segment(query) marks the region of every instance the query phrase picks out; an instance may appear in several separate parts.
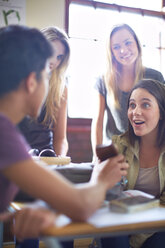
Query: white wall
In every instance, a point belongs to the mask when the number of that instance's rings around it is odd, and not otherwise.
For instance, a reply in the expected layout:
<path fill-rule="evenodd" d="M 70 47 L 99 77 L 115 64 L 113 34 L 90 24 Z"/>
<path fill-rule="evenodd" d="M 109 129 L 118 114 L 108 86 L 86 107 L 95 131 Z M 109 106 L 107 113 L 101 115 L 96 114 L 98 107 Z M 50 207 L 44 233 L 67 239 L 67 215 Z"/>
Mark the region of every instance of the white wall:
<path fill-rule="evenodd" d="M 31 27 L 35 27 L 40 29 L 45 27 L 47 26 L 54 25 L 64 29 L 65 25 L 65 0 L 26 0 L 26 25 Z"/>

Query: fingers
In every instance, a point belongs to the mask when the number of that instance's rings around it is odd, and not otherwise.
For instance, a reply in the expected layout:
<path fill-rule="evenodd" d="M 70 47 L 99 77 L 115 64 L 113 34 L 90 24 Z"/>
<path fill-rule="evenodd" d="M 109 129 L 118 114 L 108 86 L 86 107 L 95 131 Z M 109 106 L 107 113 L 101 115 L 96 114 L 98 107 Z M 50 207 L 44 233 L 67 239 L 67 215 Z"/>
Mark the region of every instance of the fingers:
<path fill-rule="evenodd" d="M 42 230 L 49 226 L 53 225 L 55 221 L 55 215 L 53 212 L 46 209 L 38 209 L 28 208 L 24 208 L 16 213 L 15 216 L 15 223 L 13 229 L 14 234 L 16 235 L 17 239 L 21 241 L 22 240 L 26 238 L 33 238 L 37 237 L 41 234 Z"/>
<path fill-rule="evenodd" d="M 116 161 L 114 162 L 124 162 L 125 160 L 125 159 L 124 155 L 120 154 L 119 154 L 116 156 L 109 159 Z"/>
<path fill-rule="evenodd" d="M 101 167 L 99 175 L 99 180 L 104 181 L 105 185 L 106 185 L 107 189 L 112 188 L 115 184 L 121 180 L 122 176 L 126 176 L 127 174 L 127 170 L 129 166 L 127 162 L 125 161 L 124 156 L 120 154 L 116 156 L 106 160 L 106 161 L 100 164 Z"/>

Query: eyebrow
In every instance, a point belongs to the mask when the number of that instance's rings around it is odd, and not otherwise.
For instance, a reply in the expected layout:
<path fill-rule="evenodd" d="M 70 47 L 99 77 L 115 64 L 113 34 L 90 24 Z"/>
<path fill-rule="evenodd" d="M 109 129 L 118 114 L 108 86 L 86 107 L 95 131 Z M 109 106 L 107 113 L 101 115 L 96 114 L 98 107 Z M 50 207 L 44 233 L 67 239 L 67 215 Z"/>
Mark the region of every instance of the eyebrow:
<path fill-rule="evenodd" d="M 128 41 L 133 39 L 132 38 L 128 38 L 123 41 L 124 42 Z M 114 43 L 113 46 L 119 45 L 119 43 Z"/>
<path fill-rule="evenodd" d="M 151 102 L 152 101 L 148 98 L 142 98 L 141 101 L 147 101 Z M 135 101 L 135 100 L 130 98 L 129 101 L 130 102 L 131 101 Z"/>

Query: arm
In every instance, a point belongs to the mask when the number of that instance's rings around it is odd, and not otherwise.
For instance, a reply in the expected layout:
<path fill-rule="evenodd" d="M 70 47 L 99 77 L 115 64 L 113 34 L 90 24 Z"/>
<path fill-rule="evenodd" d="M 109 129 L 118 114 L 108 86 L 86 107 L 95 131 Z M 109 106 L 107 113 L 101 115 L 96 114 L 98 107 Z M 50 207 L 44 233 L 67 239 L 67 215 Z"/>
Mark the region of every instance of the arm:
<path fill-rule="evenodd" d="M 91 139 L 93 154 L 95 160 L 96 154 L 96 145 L 102 144 L 103 138 L 103 123 L 105 107 L 105 99 L 100 93 L 96 92 L 95 93 L 95 111 L 92 122 L 91 131 Z"/>
<path fill-rule="evenodd" d="M 119 155 L 96 166 L 93 172 L 91 181 L 88 183 L 80 185 L 77 187 L 71 183 L 63 177 L 57 173 L 49 170 L 47 168 L 37 164 L 31 159 L 26 160 L 22 162 L 17 163 L 7 168 L 2 170 L 3 175 L 18 185 L 21 189 L 35 197 L 37 197 L 45 201 L 54 208 L 58 211 L 63 213 L 75 220 L 80 220 L 78 221 L 86 220 L 101 204 L 105 198 L 105 196 L 107 189 L 113 187 L 116 182 L 120 181 L 121 177 L 126 175 L 126 171 L 128 166 L 124 161 L 123 155 Z"/>
<path fill-rule="evenodd" d="M 53 143 L 54 149 L 57 155 L 66 155 L 68 150 L 68 143 L 66 134 L 67 132 L 66 127 L 67 129 L 67 88 L 65 88 L 64 95 L 64 99 L 62 99 L 61 107 L 60 108 L 58 114 L 57 122 L 55 124 L 53 128 Z"/>

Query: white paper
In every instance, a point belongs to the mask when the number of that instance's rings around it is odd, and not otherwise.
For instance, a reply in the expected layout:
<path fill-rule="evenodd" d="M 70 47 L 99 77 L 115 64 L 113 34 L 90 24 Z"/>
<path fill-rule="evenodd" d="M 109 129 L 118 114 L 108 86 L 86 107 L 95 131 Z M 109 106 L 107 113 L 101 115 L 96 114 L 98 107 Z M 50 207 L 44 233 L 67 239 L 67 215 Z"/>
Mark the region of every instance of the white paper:
<path fill-rule="evenodd" d="M 112 226 L 122 225 L 136 223 L 146 222 L 150 221 L 154 221 L 165 220 L 165 208 L 158 207 L 156 208 L 149 209 L 135 213 L 117 213 L 111 212 L 108 206 L 98 210 L 88 219 L 88 223 L 89 223 L 97 227 L 101 227 Z"/>

